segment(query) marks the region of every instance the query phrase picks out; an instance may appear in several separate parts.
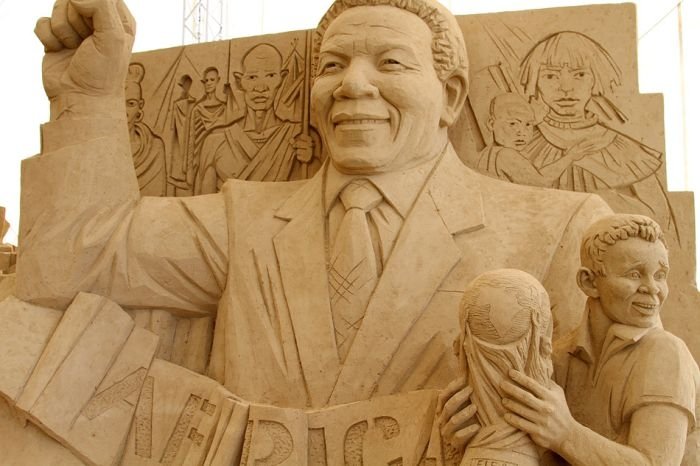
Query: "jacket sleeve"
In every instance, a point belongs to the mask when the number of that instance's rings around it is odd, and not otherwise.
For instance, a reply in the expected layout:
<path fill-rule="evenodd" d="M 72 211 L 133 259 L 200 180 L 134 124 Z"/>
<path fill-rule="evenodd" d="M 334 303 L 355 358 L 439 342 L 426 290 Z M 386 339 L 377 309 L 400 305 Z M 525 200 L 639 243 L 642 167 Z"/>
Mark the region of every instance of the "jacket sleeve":
<path fill-rule="evenodd" d="M 129 140 L 124 120 L 105 119 L 57 120 L 42 126 L 42 153 L 24 161 L 22 167 L 21 221 L 16 295 L 23 300 L 50 307 L 65 308 L 81 290 L 109 297 L 124 307 L 169 309 L 190 316 L 212 314 L 225 285 L 227 265 L 227 229 L 223 196 L 219 194 L 187 198 L 140 197 L 130 152 Z"/>

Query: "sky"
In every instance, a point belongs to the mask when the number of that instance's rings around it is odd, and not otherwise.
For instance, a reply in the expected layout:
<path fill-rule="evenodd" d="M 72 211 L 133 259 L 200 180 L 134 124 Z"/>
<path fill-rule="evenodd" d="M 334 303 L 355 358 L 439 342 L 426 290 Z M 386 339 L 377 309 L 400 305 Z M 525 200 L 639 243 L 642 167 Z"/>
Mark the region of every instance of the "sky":
<path fill-rule="evenodd" d="M 700 82 L 700 0 L 636 0 L 640 87 L 640 92 L 660 92 L 664 94 L 667 171 L 669 190 L 700 190 L 700 160 L 690 154 L 700 154 L 700 88 L 692 84 Z M 0 0 L 0 38 L 4 72 L 0 74 L 0 83 L 5 101 L 4 112 L 0 112 L 0 205 L 7 207 L 7 217 L 13 226 L 5 240 L 15 245 L 19 214 L 20 161 L 39 152 L 39 125 L 48 120 L 48 104 L 41 85 L 41 71 L 42 47 L 32 32 L 38 17 L 50 15 L 53 0 Z M 332 0 L 223 0 L 224 23 L 223 28 L 224 38 L 238 37 L 312 28 Z M 126 0 L 137 21 L 138 28 L 134 52 L 182 45 L 184 0 Z M 537 0 L 441 0 L 455 15 L 601 3 L 623 3 L 619 1 Z M 696 217 L 700 217 L 700 202 L 696 202 Z M 211 8 L 220 3 L 216 0 L 208 0 Z M 678 8 L 683 22 L 679 24 Z"/>

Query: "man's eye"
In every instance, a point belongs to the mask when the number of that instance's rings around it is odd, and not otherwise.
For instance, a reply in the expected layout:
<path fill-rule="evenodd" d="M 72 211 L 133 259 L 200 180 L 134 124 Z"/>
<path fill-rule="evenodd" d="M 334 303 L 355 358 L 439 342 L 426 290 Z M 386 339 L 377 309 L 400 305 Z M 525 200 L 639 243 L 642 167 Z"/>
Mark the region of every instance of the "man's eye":
<path fill-rule="evenodd" d="M 654 276 L 656 280 L 662 280 L 666 279 L 667 275 L 667 272 L 665 271 L 658 271 Z"/>
<path fill-rule="evenodd" d="M 343 68 L 342 67 L 341 63 L 334 61 L 333 62 L 329 62 L 323 63 L 320 70 L 321 74 L 325 74 L 334 73 L 339 71 Z"/>
<path fill-rule="evenodd" d="M 633 279 L 637 279 L 641 278 L 641 274 L 637 271 L 632 271 L 625 275 L 629 278 Z"/>
<path fill-rule="evenodd" d="M 545 79 L 550 80 L 552 80 L 556 78 L 557 77 L 556 74 L 552 73 L 544 73 L 542 77 Z"/>
<path fill-rule="evenodd" d="M 580 79 L 585 77 L 586 76 L 586 72 L 584 71 L 579 71 L 574 74 L 575 78 L 576 78 Z"/>
<path fill-rule="evenodd" d="M 402 70 L 406 68 L 399 60 L 392 58 L 385 58 L 380 60 L 379 64 L 379 68 L 383 70 L 394 71 Z"/>

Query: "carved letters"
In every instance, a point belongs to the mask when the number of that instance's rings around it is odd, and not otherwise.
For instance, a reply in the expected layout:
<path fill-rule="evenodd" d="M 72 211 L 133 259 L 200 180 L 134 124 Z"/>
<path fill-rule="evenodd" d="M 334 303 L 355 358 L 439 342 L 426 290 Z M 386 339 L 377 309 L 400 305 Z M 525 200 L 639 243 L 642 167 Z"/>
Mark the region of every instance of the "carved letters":
<path fill-rule="evenodd" d="M 148 369 L 142 367 L 132 373 L 117 383 L 97 394 L 90 400 L 83 411 L 83 416 L 84 414 L 90 421 L 115 405 L 119 401 L 123 400 L 139 390 L 142 386 Z"/>
<path fill-rule="evenodd" d="M 154 378 L 150 376 L 145 380 L 135 414 L 134 424 L 135 434 L 135 454 L 140 457 L 147 458 L 151 458 L 152 454 L 152 424 L 153 402 Z"/>

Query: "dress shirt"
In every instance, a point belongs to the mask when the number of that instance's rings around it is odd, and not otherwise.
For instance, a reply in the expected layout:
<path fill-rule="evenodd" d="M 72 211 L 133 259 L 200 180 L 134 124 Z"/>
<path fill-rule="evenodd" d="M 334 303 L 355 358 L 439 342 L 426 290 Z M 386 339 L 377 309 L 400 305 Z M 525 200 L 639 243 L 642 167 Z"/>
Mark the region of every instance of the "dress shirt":
<path fill-rule="evenodd" d="M 324 203 L 327 217 L 329 248 L 333 246 L 341 222 L 345 213 L 345 209 L 338 196 L 347 185 L 354 179 L 367 179 L 375 185 L 383 196 L 383 201 L 368 214 L 370 218 L 369 223 L 376 255 L 379 275 L 388 260 L 404 221 L 441 155 L 415 167 L 397 172 L 390 172 L 372 175 L 349 175 L 338 171 L 331 162 L 327 168 L 324 196 Z"/>

